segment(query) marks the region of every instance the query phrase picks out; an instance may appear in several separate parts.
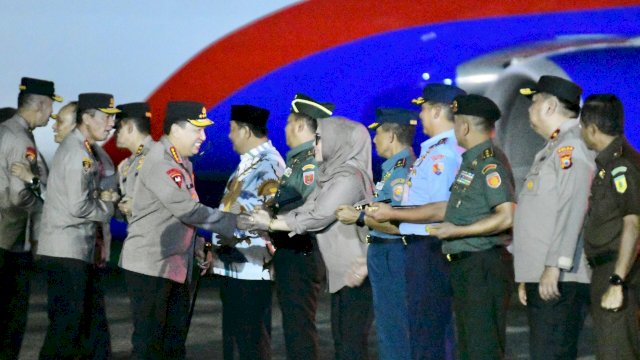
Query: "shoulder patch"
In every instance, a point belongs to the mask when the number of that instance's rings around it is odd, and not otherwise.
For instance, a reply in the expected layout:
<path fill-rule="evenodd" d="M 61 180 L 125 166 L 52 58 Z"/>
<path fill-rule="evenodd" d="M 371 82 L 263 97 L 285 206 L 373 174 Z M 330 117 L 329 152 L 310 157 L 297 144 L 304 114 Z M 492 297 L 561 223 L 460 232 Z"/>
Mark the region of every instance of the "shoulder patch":
<path fill-rule="evenodd" d="M 406 165 L 406 158 L 401 158 L 403 159 L 400 159 L 395 163 L 394 168 L 398 168 L 403 167 Z"/>
<path fill-rule="evenodd" d="M 31 163 L 35 161 L 37 156 L 37 152 L 36 152 L 35 148 L 31 147 L 27 147 L 25 153 L 25 157 L 27 160 L 27 161 L 31 162 Z"/>
<path fill-rule="evenodd" d="M 481 170 L 482 174 L 486 174 L 488 172 L 497 168 L 497 165 L 495 164 L 488 164 Z"/>
<path fill-rule="evenodd" d="M 311 170 L 312 171 L 307 171 L 303 172 L 303 183 L 308 186 L 314 183 L 315 177 L 315 171 Z"/>
<path fill-rule="evenodd" d="M 560 165 L 561 169 L 567 169 L 571 167 L 572 165 L 572 153 L 575 147 L 571 146 L 563 146 L 558 149 L 557 152 L 560 159 Z"/>
<path fill-rule="evenodd" d="M 616 189 L 617 192 L 621 194 L 625 193 L 627 188 L 627 184 L 626 177 L 624 174 L 620 174 L 622 175 L 619 175 L 614 178 L 614 182 Z"/>
<path fill-rule="evenodd" d="M 89 154 L 95 157 L 95 153 L 94 155 L 93 150 L 91 147 L 90 143 L 85 138 L 84 144 L 85 148 Z"/>
<path fill-rule="evenodd" d="M 492 172 L 492 173 L 486 176 L 486 182 L 489 187 L 494 189 L 498 188 L 501 184 L 501 178 L 499 173 L 497 172 Z"/>
<path fill-rule="evenodd" d="M 313 164 L 307 164 L 302 167 L 302 171 L 310 170 L 315 169 L 316 166 Z"/>
<path fill-rule="evenodd" d="M 168 175 L 176 184 L 181 190 L 183 182 L 184 181 L 182 172 L 176 168 L 172 168 L 166 171 Z"/>

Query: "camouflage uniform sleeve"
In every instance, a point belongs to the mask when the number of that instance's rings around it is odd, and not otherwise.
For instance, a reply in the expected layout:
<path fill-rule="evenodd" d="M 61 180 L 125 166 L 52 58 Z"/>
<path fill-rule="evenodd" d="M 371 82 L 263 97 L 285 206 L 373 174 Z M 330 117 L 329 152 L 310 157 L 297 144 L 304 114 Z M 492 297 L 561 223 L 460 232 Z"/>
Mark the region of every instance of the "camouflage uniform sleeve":
<path fill-rule="evenodd" d="M 515 202 L 514 185 L 512 181 L 512 178 L 507 169 L 501 164 L 495 161 L 490 161 L 484 164 L 481 170 L 481 174 L 484 187 L 484 192 L 487 203 L 492 209 L 503 203 L 511 202 Z"/>
<path fill-rule="evenodd" d="M 113 203 L 100 200 L 100 194 L 93 193 L 98 189 L 94 189 L 89 185 L 95 180 L 91 178 L 97 175 L 94 169 L 87 171 L 83 165 L 83 158 L 84 152 L 78 152 L 77 148 L 75 153 L 67 157 L 64 188 L 65 195 L 68 199 L 69 211 L 72 216 L 98 222 L 105 222 L 109 220 L 113 214 Z M 93 163 L 91 167 L 95 168 L 97 164 Z"/>
<path fill-rule="evenodd" d="M 232 238 L 236 225 L 236 215 L 208 207 L 200 203 L 193 198 L 183 179 L 180 184 L 174 179 L 177 174 L 181 175 L 184 180 L 185 170 L 175 163 L 161 162 L 160 163 L 150 164 L 145 163 L 142 167 L 138 179 L 141 182 L 150 190 L 170 213 L 184 223 L 217 233 L 225 237 Z"/>
<path fill-rule="evenodd" d="M 550 246 L 545 259 L 545 266 L 559 267 L 564 270 L 571 270 L 577 249 L 579 236 L 580 237 L 587 208 L 591 181 L 593 177 L 595 166 L 583 144 L 574 141 L 558 147 L 551 156 L 555 172 L 557 191 L 556 197 L 559 209 L 556 218 L 555 227 L 552 233 Z"/>

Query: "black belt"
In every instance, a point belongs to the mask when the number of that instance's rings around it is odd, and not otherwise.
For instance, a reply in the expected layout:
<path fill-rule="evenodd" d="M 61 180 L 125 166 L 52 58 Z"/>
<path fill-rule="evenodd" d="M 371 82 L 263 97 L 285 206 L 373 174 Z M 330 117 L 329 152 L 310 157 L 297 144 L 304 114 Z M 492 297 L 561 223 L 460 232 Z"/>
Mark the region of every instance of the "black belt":
<path fill-rule="evenodd" d="M 367 235 L 367 243 L 372 244 L 392 244 L 403 243 L 405 246 L 406 244 L 402 237 L 384 238 L 371 235 Z"/>
<path fill-rule="evenodd" d="M 605 253 L 587 257 L 587 261 L 591 268 L 596 268 L 594 267 L 600 266 L 615 260 L 617 259 L 617 252 L 611 251 Z"/>
<path fill-rule="evenodd" d="M 452 254 L 447 254 L 445 255 L 446 259 L 450 262 L 454 262 L 465 259 L 473 255 L 487 251 L 501 250 L 505 247 L 498 245 L 494 246 L 494 247 L 484 250 L 470 252 L 466 251 L 461 252 Z"/>

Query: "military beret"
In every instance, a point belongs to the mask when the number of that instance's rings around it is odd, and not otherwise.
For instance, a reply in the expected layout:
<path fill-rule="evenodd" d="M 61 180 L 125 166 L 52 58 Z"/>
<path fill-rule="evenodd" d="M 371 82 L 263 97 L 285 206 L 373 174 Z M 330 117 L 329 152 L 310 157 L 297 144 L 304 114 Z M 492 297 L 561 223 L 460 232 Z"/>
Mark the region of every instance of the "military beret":
<path fill-rule="evenodd" d="M 493 122 L 497 121 L 501 117 L 501 113 L 497 105 L 490 99 L 479 95 L 472 94 L 468 95 L 462 95 L 455 98 L 452 104 L 452 108 L 454 115 L 467 115 L 476 116 L 487 120 Z"/>
<path fill-rule="evenodd" d="M 251 124 L 261 129 L 265 129 L 270 112 L 266 109 L 251 105 L 232 105 L 231 112 L 231 120 L 233 121 L 246 123 Z"/>
<path fill-rule="evenodd" d="M 572 109 L 572 110 L 579 111 L 580 107 L 580 98 L 583 90 L 576 84 L 566 79 L 555 76 L 545 75 L 540 78 L 537 84 L 529 88 L 520 88 L 520 94 L 530 97 L 537 93 L 547 93 L 557 97 L 567 103 Z"/>
<path fill-rule="evenodd" d="M 213 124 L 214 122 L 207 117 L 206 107 L 201 102 L 185 101 L 170 101 L 167 105 L 165 116 L 164 125 L 166 130 L 170 124 L 186 121 L 197 127 L 205 127 Z"/>
<path fill-rule="evenodd" d="M 80 111 L 90 109 L 96 109 L 102 112 L 109 114 L 116 114 L 120 112 L 115 106 L 113 95 L 104 93 L 83 93 L 79 94 L 78 101 L 78 110 Z"/>
<path fill-rule="evenodd" d="M 460 95 L 464 95 L 467 93 L 465 91 L 455 86 L 435 83 L 436 84 L 429 84 L 424 87 L 422 96 L 416 99 L 411 100 L 413 104 L 420 105 L 426 102 L 430 102 L 446 104 L 451 104 L 455 97 Z"/>
<path fill-rule="evenodd" d="M 135 103 L 130 103 L 118 105 L 116 108 L 122 111 L 116 115 L 116 128 L 118 125 L 123 119 L 130 118 L 136 118 L 145 120 L 150 121 L 152 116 L 148 104 L 145 102 L 133 102 Z"/>
<path fill-rule="evenodd" d="M 21 93 L 28 94 L 33 94 L 47 96 L 53 100 L 57 102 L 62 102 L 63 98 L 55 94 L 54 83 L 50 81 L 31 78 L 23 77 L 20 84 L 19 88 Z"/>
<path fill-rule="evenodd" d="M 374 130 L 384 123 L 394 123 L 402 125 L 413 126 L 417 125 L 418 114 L 412 111 L 406 109 L 398 108 L 377 108 L 376 111 L 376 121 L 368 126 L 369 129 Z"/>
<path fill-rule="evenodd" d="M 298 93 L 295 96 L 291 104 L 291 113 L 299 114 L 303 114 L 315 119 L 325 118 L 332 116 L 335 105 L 331 103 L 324 103 L 318 102 L 311 98 L 303 94 Z"/>

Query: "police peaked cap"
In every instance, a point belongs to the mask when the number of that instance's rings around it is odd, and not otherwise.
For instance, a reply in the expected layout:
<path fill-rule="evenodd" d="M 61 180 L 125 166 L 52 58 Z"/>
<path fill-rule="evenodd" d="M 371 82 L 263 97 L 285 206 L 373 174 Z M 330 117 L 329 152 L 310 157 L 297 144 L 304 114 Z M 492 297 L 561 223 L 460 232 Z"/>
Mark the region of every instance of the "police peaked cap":
<path fill-rule="evenodd" d="M 167 105 L 164 123 L 165 130 L 170 125 L 182 121 L 186 121 L 197 127 L 205 127 L 213 124 L 214 122 L 207 117 L 206 108 L 203 103 L 191 101 L 170 101 Z"/>
<path fill-rule="evenodd" d="M 580 98 L 583 90 L 576 84 L 566 79 L 555 76 L 545 75 L 540 78 L 537 84 L 529 88 L 521 88 L 520 93 L 528 97 L 532 97 L 536 93 L 547 93 L 557 97 L 565 102 L 570 106 L 572 110 L 579 111 L 580 107 Z"/>
<path fill-rule="evenodd" d="M 51 81 L 36 79 L 27 77 L 23 77 L 19 86 L 20 92 L 26 94 L 31 94 L 47 96 L 53 100 L 57 102 L 62 102 L 63 98 L 55 94 L 54 83 Z"/>

